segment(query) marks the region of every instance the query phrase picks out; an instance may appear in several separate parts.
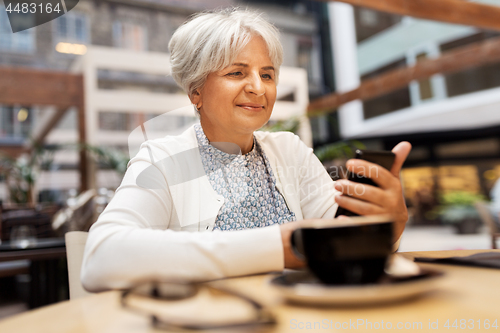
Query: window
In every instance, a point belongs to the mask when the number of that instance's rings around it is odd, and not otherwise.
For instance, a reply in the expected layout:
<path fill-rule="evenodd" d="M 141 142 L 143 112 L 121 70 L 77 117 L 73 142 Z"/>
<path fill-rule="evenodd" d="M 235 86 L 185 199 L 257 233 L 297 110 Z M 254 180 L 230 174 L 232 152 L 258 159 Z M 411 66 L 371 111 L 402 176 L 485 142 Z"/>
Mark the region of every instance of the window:
<path fill-rule="evenodd" d="M 0 137 L 5 137 L 12 136 L 13 134 L 14 115 L 12 109 L 4 106 L 0 106 Z"/>
<path fill-rule="evenodd" d="M 311 55 L 313 47 L 312 39 L 308 38 L 299 38 L 298 43 L 297 62 L 297 66 L 299 67 L 307 70 L 309 76 L 311 75 L 312 67 L 312 62 L 311 64 L 312 59 Z"/>
<path fill-rule="evenodd" d="M 99 129 L 103 130 L 112 131 L 129 131 L 141 124 L 136 114 L 127 113 L 119 112 L 99 112 Z"/>
<path fill-rule="evenodd" d="M 0 5 L 0 51 L 7 51 L 19 53 L 30 53 L 34 52 L 35 48 L 35 28 L 33 28 L 14 33 L 12 31 L 7 14 L 5 10 L 5 6 Z M 32 16 L 20 15 L 16 20 L 28 19 L 32 19 Z"/>
<path fill-rule="evenodd" d="M 306 70 L 308 79 L 308 86 L 310 94 L 322 94 L 323 90 L 321 63 L 320 47 L 318 39 L 314 36 L 303 36 L 297 36 L 297 41 L 298 45 L 297 50 L 297 57 L 296 64 L 297 66 Z M 295 100 L 293 93 L 291 97 L 291 101 Z"/>
<path fill-rule="evenodd" d="M 424 79 L 419 81 L 419 90 L 420 100 L 424 100 L 431 99 L 434 97 L 431 80 L 429 77 L 428 79 Z M 424 61 L 428 58 L 426 53 L 421 53 L 416 56 L 416 62 L 418 63 Z"/>
<path fill-rule="evenodd" d="M 62 42 L 74 43 L 79 44 L 89 44 L 89 27 L 87 17 L 81 13 L 76 13 L 70 12 L 54 20 L 54 37 L 55 43 Z"/>
<path fill-rule="evenodd" d="M 402 16 L 387 13 L 359 7 L 355 7 L 354 10 L 356 29 L 357 42 L 359 43 L 393 26 L 401 21 Z"/>
<path fill-rule="evenodd" d="M 366 27 L 376 27 L 379 23 L 378 12 L 370 9 L 363 8 L 359 8 L 359 18 L 360 24 L 361 24 Z"/>
<path fill-rule="evenodd" d="M 174 131 L 191 124 L 196 121 L 196 117 L 183 116 L 177 115 L 155 114 L 120 112 L 99 112 L 99 129 L 105 131 L 124 131 L 129 132 L 135 129 L 135 128 L 148 121 L 155 118 L 155 121 L 147 125 L 148 131 L 157 132 Z"/>
<path fill-rule="evenodd" d="M 445 81 L 443 75 L 437 73 L 430 78 L 410 83 L 410 93 L 412 105 L 417 105 L 427 101 L 443 99 L 447 97 L 447 91 Z M 439 47 L 431 42 L 430 44 L 424 45 L 408 50 L 407 55 L 407 62 L 408 66 L 415 66 L 420 62 L 429 59 L 434 59 L 440 57 Z"/>
<path fill-rule="evenodd" d="M 25 138 L 29 137 L 32 129 L 33 119 L 34 116 L 31 108 L 23 107 L 17 107 L 10 106 L 0 105 L 0 137 L 21 138 Z"/>
<path fill-rule="evenodd" d="M 500 65 L 500 61 L 497 62 L 483 65 L 467 69 L 452 73 L 445 74 L 445 77 L 448 94 L 451 97 L 497 87 L 500 87 Z M 499 34 L 498 32 L 479 32 L 479 33 L 456 40 L 441 45 L 441 51 L 446 52 L 459 47 L 464 47 L 473 43 L 478 43 L 486 41 L 492 38 L 498 38 Z"/>
<path fill-rule="evenodd" d="M 377 97 L 369 99 L 363 102 L 364 108 L 363 106 L 364 118 L 367 119 L 372 118 L 411 106 L 410 92 L 408 87 L 402 87 L 402 88 Z M 366 74 L 362 77 L 362 81 L 380 76 L 390 71 L 406 67 L 406 59 L 400 59 L 377 70 Z"/>
<path fill-rule="evenodd" d="M 127 23 L 116 21 L 113 25 L 113 35 L 114 45 L 117 47 L 131 50 L 140 51 L 147 51 L 147 31 L 145 27 L 131 23 L 125 22 Z"/>

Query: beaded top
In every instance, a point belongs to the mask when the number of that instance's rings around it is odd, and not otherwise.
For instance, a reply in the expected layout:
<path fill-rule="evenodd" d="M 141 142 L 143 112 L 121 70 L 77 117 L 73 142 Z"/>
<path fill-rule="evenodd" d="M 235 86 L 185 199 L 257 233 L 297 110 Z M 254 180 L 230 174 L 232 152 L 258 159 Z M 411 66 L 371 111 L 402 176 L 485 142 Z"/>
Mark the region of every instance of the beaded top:
<path fill-rule="evenodd" d="M 200 124 L 196 124 L 195 130 L 200 149 L 201 158 L 204 169 L 215 192 L 224 197 L 224 203 L 217 216 L 213 230 L 240 230 L 285 223 L 296 220 L 295 214 L 289 210 L 283 197 L 276 187 L 276 182 L 268 159 L 254 135 L 254 144 L 252 150 L 245 155 L 231 154 L 221 151 L 210 144 Z"/>

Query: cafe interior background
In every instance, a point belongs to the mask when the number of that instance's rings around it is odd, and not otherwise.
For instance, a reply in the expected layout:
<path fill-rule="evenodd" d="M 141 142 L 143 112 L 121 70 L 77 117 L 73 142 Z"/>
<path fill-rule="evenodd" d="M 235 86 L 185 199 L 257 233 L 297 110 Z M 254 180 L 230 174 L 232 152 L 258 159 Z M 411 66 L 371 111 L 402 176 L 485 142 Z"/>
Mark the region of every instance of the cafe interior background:
<path fill-rule="evenodd" d="M 341 167 L 355 148 L 389 150 L 400 140 L 411 141 L 413 149 L 402 171 L 405 195 L 410 212 L 410 218 L 400 246 L 401 251 L 491 248 L 490 231 L 474 207 L 475 202 L 488 201 L 491 188 L 500 175 L 500 57 L 486 61 L 470 57 L 456 64 L 453 71 L 446 71 L 458 58 L 448 55 L 496 41 L 499 31 L 397 15 L 361 7 L 335 7 L 325 2 L 298 0 L 237 1 L 233 0 L 81 0 L 73 10 L 51 22 L 13 34 L 4 7 L 0 4 L 0 173 L 2 241 L 64 236 L 68 230 L 87 230 L 112 197 L 126 168 L 131 142 L 130 133 L 142 123 L 190 103 L 168 74 L 168 41 L 174 30 L 193 12 L 227 6 L 242 6 L 261 9 L 280 30 L 285 55 L 275 114 L 266 129 L 295 131 L 315 152 L 334 178 L 342 176 Z M 28 310 L 34 277 L 29 259 L 0 264 L 0 318 Z M 332 108 L 316 108 L 327 95 L 348 93 L 362 84 L 384 79 L 391 73 L 434 60 L 441 61 L 441 68 L 430 76 L 395 84 L 392 90 L 364 96 L 360 93 L 345 103 L 338 103 Z M 151 131 L 158 135 L 177 134 L 197 120 L 193 113 L 180 110 L 157 118 Z M 48 267 L 61 281 L 50 303 L 68 298 L 65 258 Z M 481 4 L 500 5 L 496 0 L 478 0 Z"/>

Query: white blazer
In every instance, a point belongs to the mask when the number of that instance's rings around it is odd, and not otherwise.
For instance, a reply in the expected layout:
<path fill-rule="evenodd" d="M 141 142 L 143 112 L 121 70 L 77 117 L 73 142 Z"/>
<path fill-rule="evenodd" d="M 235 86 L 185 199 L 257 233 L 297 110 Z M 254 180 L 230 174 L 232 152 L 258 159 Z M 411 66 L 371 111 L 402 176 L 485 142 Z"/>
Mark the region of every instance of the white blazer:
<path fill-rule="evenodd" d="M 84 287 L 90 291 L 99 291 L 107 289 L 125 288 L 141 280 L 157 279 L 209 280 L 218 278 L 284 270 L 283 250 L 279 225 L 240 231 L 212 231 L 218 213 L 225 199 L 214 191 L 204 171 L 194 128 L 191 127 L 179 136 L 170 136 L 144 143 L 136 157 L 131 160 L 124 178 L 113 199 L 90 230 L 85 252 L 81 276 Z M 296 135 L 286 132 L 271 133 L 265 132 L 255 132 L 255 136 L 269 160 L 276 182 L 277 189 L 283 196 L 290 210 L 294 212 L 298 220 L 312 218 L 333 218 L 336 210 L 334 183 L 312 151 Z"/>

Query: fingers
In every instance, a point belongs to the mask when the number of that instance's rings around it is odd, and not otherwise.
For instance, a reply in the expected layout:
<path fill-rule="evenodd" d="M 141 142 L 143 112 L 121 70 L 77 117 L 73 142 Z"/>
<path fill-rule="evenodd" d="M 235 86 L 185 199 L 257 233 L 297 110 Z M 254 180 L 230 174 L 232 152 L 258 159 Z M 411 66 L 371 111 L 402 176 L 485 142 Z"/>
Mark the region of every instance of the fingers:
<path fill-rule="evenodd" d="M 350 171 L 371 179 L 381 188 L 387 188 L 395 185 L 394 182 L 394 177 L 399 179 L 399 174 L 404 163 L 412 148 L 411 143 L 404 141 L 394 147 L 392 151 L 395 155 L 395 159 L 392 167 L 390 171 L 376 164 L 360 159 L 351 159 L 345 164 Z"/>
<path fill-rule="evenodd" d="M 391 169 L 391 173 L 396 177 L 399 177 L 399 174 L 402 167 L 404 163 L 412 148 L 411 144 L 406 141 L 402 141 L 404 142 L 401 142 L 393 148 L 392 152 L 396 155 L 394 163 Z"/>
<path fill-rule="evenodd" d="M 346 165 L 350 171 L 373 180 L 380 187 L 357 183 L 346 180 L 340 180 L 336 182 L 335 187 L 342 195 L 335 196 L 335 201 L 342 207 L 356 214 L 363 215 L 389 214 L 394 217 L 395 222 L 398 227 L 398 235 L 401 233 L 408 218 L 408 214 L 402 191 L 401 183 L 399 178 L 401 169 L 407 157 L 411 150 L 411 144 L 408 142 L 402 142 L 394 147 L 393 151 L 395 158 L 393 165 L 390 171 L 379 165 L 360 159 L 353 159 L 348 161 Z"/>
<path fill-rule="evenodd" d="M 381 166 L 374 163 L 359 159 L 350 159 L 346 164 L 348 170 L 357 174 L 371 179 L 381 188 L 387 188 L 393 186 L 394 178 L 393 174 L 388 170 Z M 399 174 L 397 177 L 399 178 Z"/>
<path fill-rule="evenodd" d="M 388 212 L 382 207 L 369 202 L 363 201 L 343 195 L 341 196 L 336 196 L 335 201 L 342 207 L 350 211 L 359 215 L 371 215 L 384 214 Z"/>
<path fill-rule="evenodd" d="M 339 180 L 335 182 L 335 189 L 341 192 L 345 195 L 363 200 L 368 201 L 380 206 L 384 205 L 386 193 L 380 188 L 369 185 L 362 184 L 350 181 L 344 180 Z"/>

